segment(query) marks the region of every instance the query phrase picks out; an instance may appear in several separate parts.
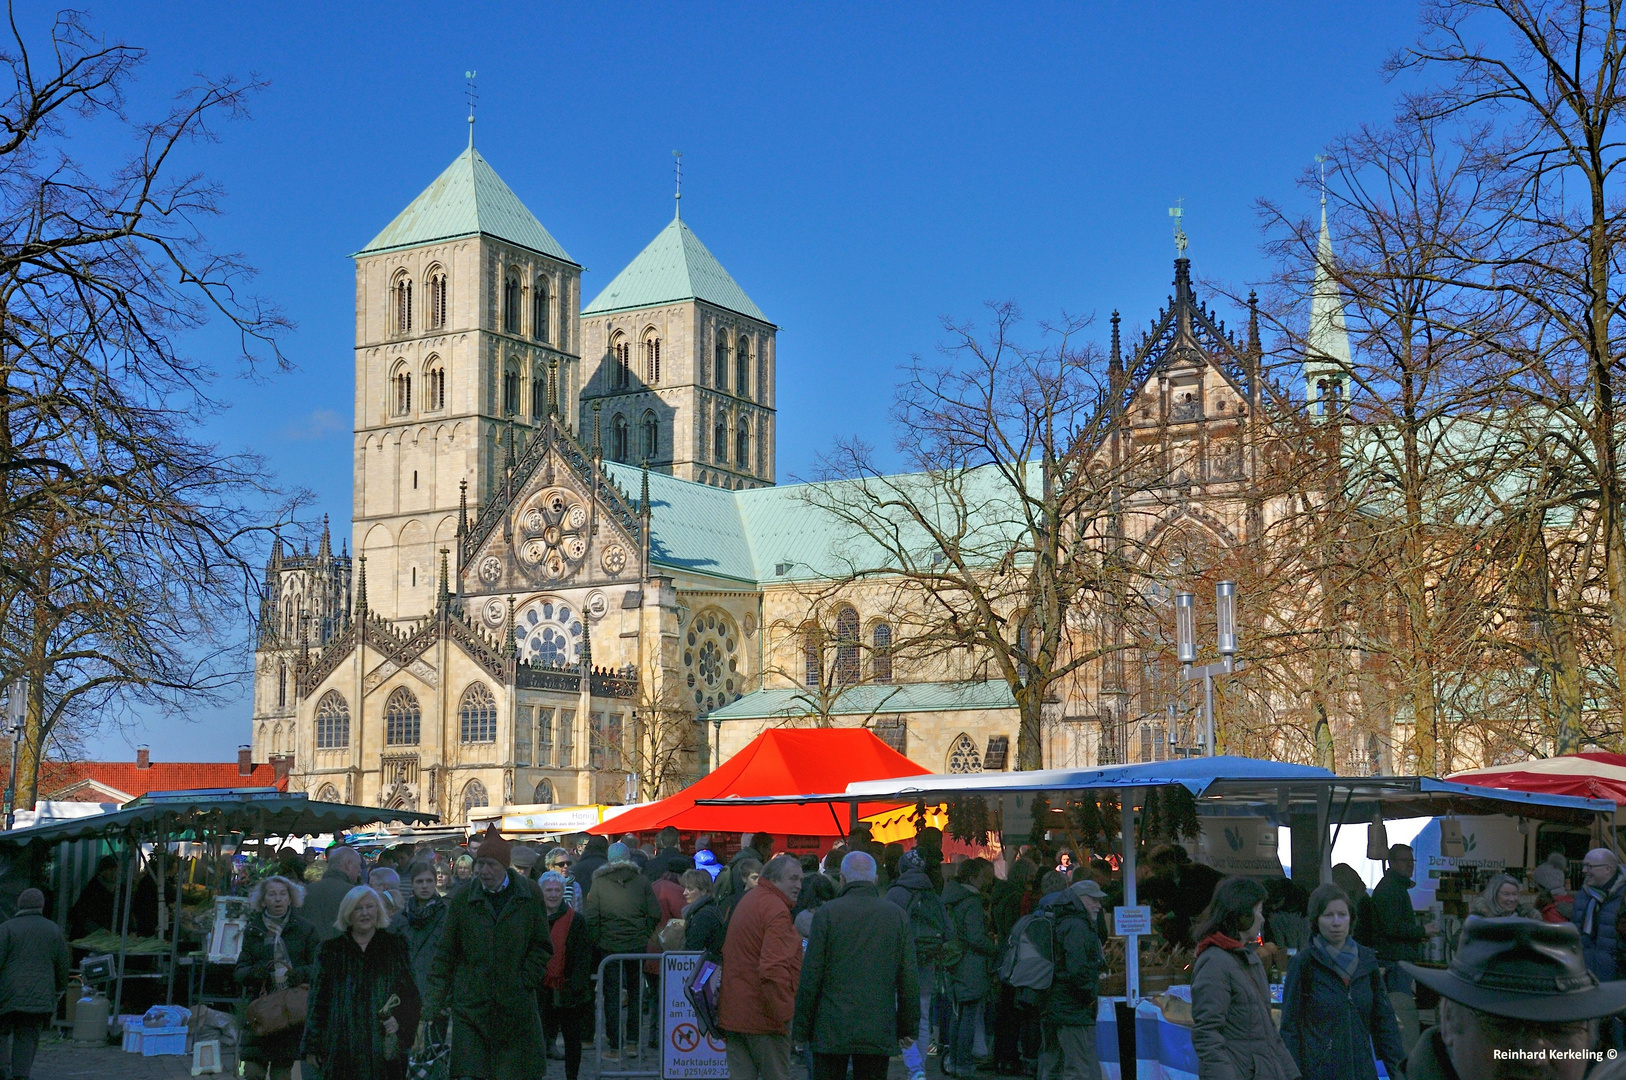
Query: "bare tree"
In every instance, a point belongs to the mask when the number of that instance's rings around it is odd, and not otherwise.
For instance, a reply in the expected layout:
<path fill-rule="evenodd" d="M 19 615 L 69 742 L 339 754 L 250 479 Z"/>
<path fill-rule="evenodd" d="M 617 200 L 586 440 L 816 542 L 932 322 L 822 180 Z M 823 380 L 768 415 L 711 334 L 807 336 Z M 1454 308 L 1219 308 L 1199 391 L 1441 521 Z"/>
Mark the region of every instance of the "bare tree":
<path fill-rule="evenodd" d="M 275 310 L 243 290 L 250 271 L 241 259 L 209 248 L 198 223 L 219 211 L 219 190 L 199 175 L 183 173 L 178 160 L 189 143 L 212 140 L 214 120 L 239 117 L 256 86 L 231 79 L 203 80 L 179 92 L 170 111 L 154 120 L 129 116 L 122 96 L 143 58 L 140 49 L 99 40 L 77 12 L 58 14 L 44 49 L 33 49 L 13 10 L 10 41 L 0 60 L 11 81 L 0 101 L 0 611 L 0 683 L 26 683 L 27 714 L 18 781 L 19 803 L 31 806 L 40 752 L 57 725 L 142 700 L 175 706 L 226 686 L 240 657 L 223 644 L 252 589 L 258 527 L 274 525 L 279 514 L 261 462 L 201 442 L 197 424 L 223 407 L 210 388 L 218 371 L 234 365 L 187 354 L 188 334 L 215 315 L 238 333 L 237 367 L 249 374 L 286 366 L 276 340 L 287 324 Z M 69 154 L 71 136 L 91 126 L 127 134 L 133 147 L 122 163 L 98 175 Z"/>

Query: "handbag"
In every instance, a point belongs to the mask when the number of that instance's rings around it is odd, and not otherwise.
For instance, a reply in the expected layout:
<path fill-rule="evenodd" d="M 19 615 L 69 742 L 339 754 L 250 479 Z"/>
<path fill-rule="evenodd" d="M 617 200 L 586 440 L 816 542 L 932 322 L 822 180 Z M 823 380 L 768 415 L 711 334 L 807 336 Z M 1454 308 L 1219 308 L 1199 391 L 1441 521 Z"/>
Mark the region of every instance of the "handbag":
<path fill-rule="evenodd" d="M 255 999 L 247 1008 L 247 1025 L 251 1033 L 260 1038 L 275 1034 L 304 1023 L 306 1018 L 309 994 L 308 986 L 300 986 L 273 991 Z"/>
<path fill-rule="evenodd" d="M 696 967 L 692 976 L 683 986 L 684 993 L 694 1012 L 696 1025 L 701 1034 L 710 1038 L 723 1039 L 723 1032 L 717 1018 L 721 972 L 720 966 L 703 958 Z"/>
<path fill-rule="evenodd" d="M 409 1055 L 407 1073 L 408 1080 L 450 1080 L 450 1028 L 448 1024 L 444 1040 L 438 1036 L 436 1024 L 428 1020 L 420 1021 L 417 1040 Z"/>

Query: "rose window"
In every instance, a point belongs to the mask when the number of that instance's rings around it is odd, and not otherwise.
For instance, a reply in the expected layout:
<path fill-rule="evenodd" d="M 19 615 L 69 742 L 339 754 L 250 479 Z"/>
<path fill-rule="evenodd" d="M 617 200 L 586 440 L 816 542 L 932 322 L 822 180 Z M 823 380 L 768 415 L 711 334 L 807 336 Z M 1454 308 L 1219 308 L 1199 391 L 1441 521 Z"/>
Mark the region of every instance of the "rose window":
<path fill-rule="evenodd" d="M 554 666 L 568 666 L 580 662 L 580 646 L 584 629 L 581 614 L 569 605 L 551 600 L 532 602 L 515 615 L 515 643 L 521 659 L 534 664 Z"/>
<path fill-rule="evenodd" d="M 561 578 L 586 554 L 588 517 L 586 507 L 562 491 L 555 490 L 545 494 L 519 515 L 516 544 L 521 564 L 532 572 L 551 579 Z"/>
<path fill-rule="evenodd" d="M 744 681 L 740 668 L 740 638 L 734 625 L 726 614 L 713 609 L 697 614 L 688 626 L 683 642 L 683 662 L 687 690 L 699 712 L 708 713 L 739 698 L 743 693 Z"/>

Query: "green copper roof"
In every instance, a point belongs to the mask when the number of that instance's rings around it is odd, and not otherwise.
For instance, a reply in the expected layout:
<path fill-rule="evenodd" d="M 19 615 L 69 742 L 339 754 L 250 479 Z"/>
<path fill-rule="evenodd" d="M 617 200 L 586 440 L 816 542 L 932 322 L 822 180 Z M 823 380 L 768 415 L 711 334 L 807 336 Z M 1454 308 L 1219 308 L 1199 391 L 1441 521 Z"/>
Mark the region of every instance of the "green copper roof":
<path fill-rule="evenodd" d="M 488 235 L 567 262 L 575 262 L 471 145 L 357 255 L 364 255 L 480 234 Z"/>
<path fill-rule="evenodd" d="M 983 681 L 876 684 L 858 684 L 845 689 L 828 708 L 828 715 L 887 715 L 936 711 L 1014 709 L 1015 703 L 1009 685 L 1002 680 Z M 801 688 L 770 688 L 756 691 L 711 712 L 707 718 L 714 721 L 729 720 L 777 719 L 805 716 L 818 712 L 816 698 Z"/>
<path fill-rule="evenodd" d="M 646 307 L 677 301 L 697 299 L 766 323 L 767 318 L 682 220 L 675 217 L 626 268 L 622 270 L 581 313 L 589 315 Z"/>

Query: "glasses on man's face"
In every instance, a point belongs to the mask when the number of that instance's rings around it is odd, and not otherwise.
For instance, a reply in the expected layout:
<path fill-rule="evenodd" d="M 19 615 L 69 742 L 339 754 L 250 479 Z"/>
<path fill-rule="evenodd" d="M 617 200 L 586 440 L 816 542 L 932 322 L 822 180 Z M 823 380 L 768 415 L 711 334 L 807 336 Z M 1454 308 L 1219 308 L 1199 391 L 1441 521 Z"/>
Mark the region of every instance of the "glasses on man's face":
<path fill-rule="evenodd" d="M 548 865 L 552 868 L 568 868 L 573 864 L 567 860 L 558 860 Z"/>

